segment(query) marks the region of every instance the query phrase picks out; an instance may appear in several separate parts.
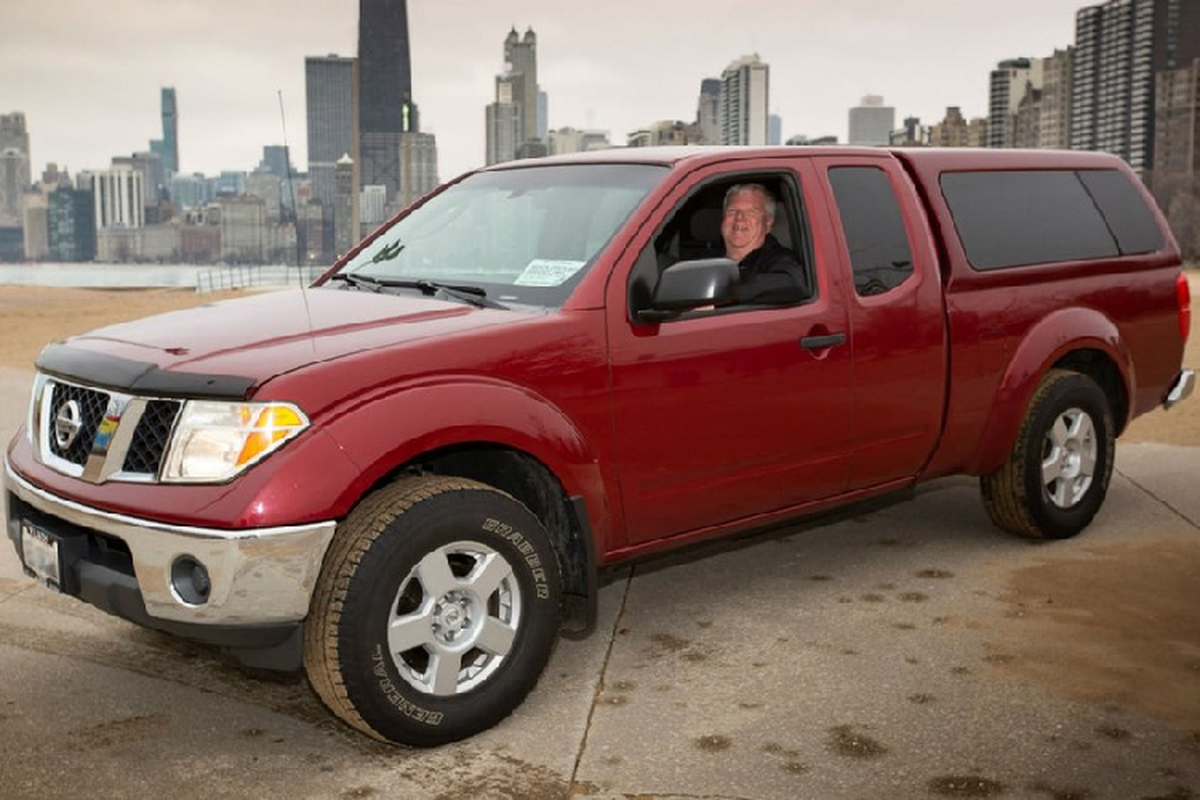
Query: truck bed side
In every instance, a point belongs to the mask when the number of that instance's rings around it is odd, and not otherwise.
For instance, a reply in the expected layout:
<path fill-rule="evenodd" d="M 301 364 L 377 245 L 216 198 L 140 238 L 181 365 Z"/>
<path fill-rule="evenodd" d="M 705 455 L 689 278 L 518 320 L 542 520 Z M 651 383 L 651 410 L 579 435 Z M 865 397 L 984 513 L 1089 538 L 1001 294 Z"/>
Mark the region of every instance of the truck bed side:
<path fill-rule="evenodd" d="M 977 151 L 896 151 L 926 203 L 941 262 L 950 344 L 946 421 L 942 442 L 926 470 L 926 477 L 951 473 L 988 474 L 1004 461 L 1037 383 L 1052 366 L 1065 366 L 1091 375 L 1109 396 L 1119 432 L 1135 416 L 1158 407 L 1181 362 L 1183 343 L 1179 330 L 1175 282 L 1182 266 L 1178 249 L 1152 199 L 1126 164 L 1109 154 L 1011 151 L 982 155 Z M 1099 171 L 1126 176 L 1145 209 L 1147 227 L 1158 227 L 1157 247 L 1139 252 L 1001 266 L 972 264 L 942 183 L 947 173 L 978 173 L 1001 170 L 1026 174 L 1053 171 L 1092 175 Z M 1064 242 L 1075 233 L 1060 229 Z M 1011 220 L 1003 220 L 995 227 L 1001 232 Z"/>

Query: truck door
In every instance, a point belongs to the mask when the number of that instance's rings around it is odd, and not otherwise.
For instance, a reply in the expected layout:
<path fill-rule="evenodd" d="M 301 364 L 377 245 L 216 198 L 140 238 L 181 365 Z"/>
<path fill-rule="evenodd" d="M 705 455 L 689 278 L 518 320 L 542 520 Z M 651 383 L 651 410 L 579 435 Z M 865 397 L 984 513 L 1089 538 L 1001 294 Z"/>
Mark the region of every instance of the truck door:
<path fill-rule="evenodd" d="M 710 167 L 683 179 L 631 245 L 609 285 L 606 305 L 609 329 L 614 430 L 628 546 L 789 508 L 844 492 L 848 479 L 852 372 L 844 289 L 822 254 L 834 235 L 826 215 L 807 214 L 813 196 L 821 195 L 806 159 L 739 161 L 736 174 Z M 814 296 L 786 307 L 749 306 L 693 311 L 673 320 L 649 324 L 634 320 L 633 307 L 650 296 L 660 271 L 674 261 L 723 254 L 720 232 L 721 203 L 730 184 L 762 182 L 779 200 L 774 230 L 781 242 L 792 248 L 808 273 Z"/>
<path fill-rule="evenodd" d="M 853 402 L 854 438 L 850 489 L 877 487 L 916 476 L 933 452 L 940 434 L 945 404 L 947 364 L 945 320 L 942 291 L 933 242 L 922 207 L 909 177 L 895 159 L 883 153 L 880 157 L 824 157 L 816 164 L 837 228 L 836 258 L 842 262 L 838 270 L 853 275 L 853 286 L 846 296 L 855 371 Z"/>

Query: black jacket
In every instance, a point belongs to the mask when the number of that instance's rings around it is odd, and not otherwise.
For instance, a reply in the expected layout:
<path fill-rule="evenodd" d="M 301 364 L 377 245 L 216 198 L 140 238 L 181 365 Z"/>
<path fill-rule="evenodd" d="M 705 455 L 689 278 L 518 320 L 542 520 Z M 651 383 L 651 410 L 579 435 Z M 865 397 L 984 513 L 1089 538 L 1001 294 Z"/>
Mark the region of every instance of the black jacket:
<path fill-rule="evenodd" d="M 746 256 L 739 264 L 740 281 L 739 302 L 745 304 L 785 304 L 797 302 L 811 296 L 807 277 L 791 251 L 786 248 L 772 235 L 768 234 L 763 245 Z"/>

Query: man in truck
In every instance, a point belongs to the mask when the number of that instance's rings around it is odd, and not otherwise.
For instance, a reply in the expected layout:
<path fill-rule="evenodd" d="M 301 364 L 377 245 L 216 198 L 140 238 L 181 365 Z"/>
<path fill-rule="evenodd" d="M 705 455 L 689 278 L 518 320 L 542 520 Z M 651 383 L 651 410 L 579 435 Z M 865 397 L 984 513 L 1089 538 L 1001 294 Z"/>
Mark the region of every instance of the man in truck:
<path fill-rule="evenodd" d="M 788 304 L 798 302 L 810 296 L 804 273 L 792 252 L 781 244 L 771 233 L 775 218 L 776 202 L 764 185 L 756 183 L 732 185 L 725 194 L 721 231 L 727 257 L 738 263 L 740 279 L 739 301 L 748 304 Z"/>

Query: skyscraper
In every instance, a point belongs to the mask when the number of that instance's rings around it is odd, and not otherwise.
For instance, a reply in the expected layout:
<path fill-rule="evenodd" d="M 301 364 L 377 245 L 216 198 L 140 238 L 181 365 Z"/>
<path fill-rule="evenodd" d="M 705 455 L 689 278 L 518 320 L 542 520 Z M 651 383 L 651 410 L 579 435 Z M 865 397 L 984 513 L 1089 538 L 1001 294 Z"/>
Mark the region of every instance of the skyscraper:
<path fill-rule="evenodd" d="M 849 109 L 848 145 L 885 146 L 890 143 L 891 133 L 895 125 L 895 108 L 884 105 L 884 97 L 876 95 L 868 95 L 863 97 L 859 106 Z"/>
<path fill-rule="evenodd" d="M 1052 149 L 1067 149 L 1069 145 L 1072 74 L 1072 48 L 1068 47 L 1064 50 L 1056 49 L 1050 57 L 1042 59 L 1042 88 L 1043 92 L 1040 113 L 1038 147 Z"/>
<path fill-rule="evenodd" d="M 96 251 L 96 239 L 93 195 L 91 191 L 63 186 L 50 193 L 48 200 L 48 241 L 51 259 L 62 262 L 85 262 L 93 259 Z"/>
<path fill-rule="evenodd" d="M 0 114 L 0 150 L 13 148 L 28 155 L 30 146 L 25 116 L 23 112 L 14 112 L 10 114 Z"/>
<path fill-rule="evenodd" d="M 0 114 L 0 227 L 20 228 L 21 222 L 21 200 L 24 192 L 31 183 L 31 168 L 29 154 L 29 138 L 24 114 L 19 111 L 9 114 Z"/>
<path fill-rule="evenodd" d="M 995 137 L 988 145 L 993 147 L 1066 149 L 1069 145 L 1071 56 L 1069 47 L 1045 58 L 1017 59 L 1003 62 L 991 73 L 989 135 Z"/>
<path fill-rule="evenodd" d="M 406 207 L 434 189 L 438 186 L 437 154 L 435 137 L 431 134 L 420 132 L 410 132 L 402 135 L 400 160 L 401 164 L 401 191 L 397 203 L 402 207 Z"/>
<path fill-rule="evenodd" d="M 175 89 L 171 87 L 164 87 L 161 91 L 161 109 L 163 136 L 161 153 L 165 172 L 168 178 L 179 170 L 178 133 L 178 113 Z"/>
<path fill-rule="evenodd" d="M 504 72 L 496 76 L 494 100 L 486 109 L 486 163 L 491 164 L 520 158 L 544 155 L 547 151 L 543 132 L 546 128 L 545 111 L 547 100 L 537 85 L 536 35 L 530 27 L 522 38 L 513 27 L 504 40 Z"/>
<path fill-rule="evenodd" d="M 142 228 L 145 223 L 145 177 L 143 172 L 127 164 L 116 164 L 109 170 L 92 172 L 95 227 L 97 231 L 112 228 Z"/>
<path fill-rule="evenodd" d="M 782 120 L 779 114 L 768 114 L 768 129 L 767 144 L 774 146 L 782 144 Z"/>
<path fill-rule="evenodd" d="M 1195 0 L 1111 0 L 1105 3 L 1081 8 L 1076 15 L 1076 40 L 1073 57 L 1070 142 L 1072 149 L 1101 150 L 1121 155 L 1138 173 L 1146 174 L 1154 163 L 1154 105 L 1156 72 L 1181 68 L 1200 55 L 1200 3 Z"/>
<path fill-rule="evenodd" d="M 946 109 L 945 118 L 931 126 L 929 134 L 929 144 L 933 147 L 956 147 L 983 146 L 986 138 L 986 119 L 977 118 L 969 122 L 963 117 L 960 106 L 951 106 Z"/>
<path fill-rule="evenodd" d="M 537 126 L 536 137 L 538 141 L 544 144 L 548 142 L 548 94 L 543 90 L 539 88 L 537 95 Z"/>
<path fill-rule="evenodd" d="M 1156 128 L 1154 182 L 1156 191 L 1161 187 L 1169 187 L 1173 183 L 1183 185 L 1190 181 L 1200 182 L 1200 58 L 1195 58 L 1189 66 L 1173 70 L 1164 70 L 1158 74 L 1156 84 Z"/>
<path fill-rule="evenodd" d="M 746 56 L 732 62 L 725 68 L 721 79 L 720 110 L 721 144 L 732 145 L 763 145 L 767 143 L 768 129 L 769 67 L 755 54 Z"/>
<path fill-rule="evenodd" d="M 143 151 L 134 153 L 128 156 L 113 156 L 112 161 L 113 168 L 123 168 L 127 167 L 140 173 L 142 177 L 143 192 L 142 199 L 145 206 L 157 206 L 162 198 L 162 194 L 166 187 L 167 181 L 163 158 L 159 153 Z"/>
<path fill-rule="evenodd" d="M 1021 57 L 1002 61 L 990 73 L 989 94 L 988 146 L 995 148 L 1009 148 L 1017 146 L 1017 116 L 1021 103 L 1030 89 L 1041 92 L 1042 84 L 1042 60 Z"/>
<path fill-rule="evenodd" d="M 258 169 L 266 171 L 276 176 L 286 184 L 294 172 L 290 163 L 290 155 L 288 146 L 275 144 L 277 145 L 264 145 Z"/>
<path fill-rule="evenodd" d="M 325 261 L 338 252 L 344 252 L 337 243 L 337 230 L 356 239 L 360 235 L 358 224 L 358 198 L 361 179 L 359 149 L 360 145 L 359 128 L 360 107 L 358 62 L 354 59 L 331 55 L 324 57 L 308 57 L 305 61 L 308 170 L 313 188 L 313 197 L 321 203 L 324 220 L 321 242 L 303 242 L 307 252 L 322 253 Z M 350 162 L 349 173 L 342 179 L 351 181 L 347 191 L 350 205 L 335 204 L 338 165 L 344 158 Z M 350 216 L 344 220 L 336 219 L 339 207 Z"/>
<path fill-rule="evenodd" d="M 515 26 L 506 37 L 504 48 L 505 61 L 510 74 L 520 75 L 519 94 L 515 99 L 520 106 L 522 119 L 521 136 L 523 141 L 538 140 L 538 98 L 536 36 L 532 28 L 528 29 L 522 38 L 518 38 Z"/>
<path fill-rule="evenodd" d="M 358 39 L 359 83 L 359 124 L 361 133 L 397 133 L 419 130 L 417 109 L 412 97 L 411 68 L 406 5 L 406 0 L 360 0 Z"/>
<path fill-rule="evenodd" d="M 359 82 L 359 173 L 361 185 L 384 185 L 389 204 L 393 204 L 399 192 L 401 171 L 400 156 L 401 133 L 420 130 L 418 112 L 412 97 L 410 54 L 405 0 L 360 0 L 358 48 Z"/>
<path fill-rule="evenodd" d="M 1200 179 L 1200 57 L 1193 59 L 1189 66 L 1158 72 L 1156 79 L 1156 90 L 1154 163 L 1152 181 L 1154 194 L 1164 212 L 1186 260 L 1200 260 Z"/>
<path fill-rule="evenodd" d="M 332 208 L 334 224 L 333 247 L 332 255 L 339 255 L 348 252 L 360 238 L 359 199 L 359 189 L 356 176 L 356 165 L 349 155 L 343 155 L 335 165 L 335 190 Z"/>
<path fill-rule="evenodd" d="M 0 148 L 0 261 L 20 261 L 25 257 L 24 246 L 22 196 L 29 185 L 23 176 L 28 174 L 28 157 L 16 147 Z"/>
<path fill-rule="evenodd" d="M 491 165 L 515 159 L 518 146 L 522 138 L 523 123 L 521 106 L 517 99 L 521 92 L 520 85 L 523 79 L 520 75 L 506 73 L 496 77 L 494 102 L 488 105 L 485 110 L 486 138 L 485 164 Z"/>
<path fill-rule="evenodd" d="M 697 122 L 700 133 L 702 144 L 713 145 L 720 143 L 720 126 L 719 121 L 721 80 L 714 78 L 707 78 L 702 80 L 697 110 Z"/>

